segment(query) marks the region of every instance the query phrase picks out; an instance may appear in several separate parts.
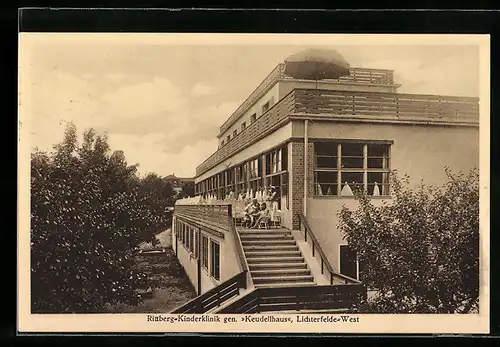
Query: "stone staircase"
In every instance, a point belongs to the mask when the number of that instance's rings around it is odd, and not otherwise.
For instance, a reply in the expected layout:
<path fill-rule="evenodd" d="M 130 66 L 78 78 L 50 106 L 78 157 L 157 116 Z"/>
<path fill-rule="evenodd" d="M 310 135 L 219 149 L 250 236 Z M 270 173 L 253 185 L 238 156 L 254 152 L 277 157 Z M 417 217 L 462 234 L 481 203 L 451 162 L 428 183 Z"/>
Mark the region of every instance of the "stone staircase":
<path fill-rule="evenodd" d="M 284 229 L 238 229 L 253 282 L 256 288 L 263 287 L 267 287 L 308 286 L 316 284 L 313 276 L 290 230 Z"/>

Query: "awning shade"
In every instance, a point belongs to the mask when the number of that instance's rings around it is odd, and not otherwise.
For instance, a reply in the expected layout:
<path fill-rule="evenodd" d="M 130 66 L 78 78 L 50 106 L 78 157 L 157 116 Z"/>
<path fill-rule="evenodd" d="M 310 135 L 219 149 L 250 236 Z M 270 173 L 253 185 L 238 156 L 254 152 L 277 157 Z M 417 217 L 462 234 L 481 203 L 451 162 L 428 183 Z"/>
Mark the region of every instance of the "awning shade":
<path fill-rule="evenodd" d="M 317 49 L 307 49 L 298 52 L 285 59 L 285 74 L 298 79 L 308 79 L 312 80 L 331 79 L 337 79 L 345 75 L 349 75 L 350 64 L 335 50 Z"/>

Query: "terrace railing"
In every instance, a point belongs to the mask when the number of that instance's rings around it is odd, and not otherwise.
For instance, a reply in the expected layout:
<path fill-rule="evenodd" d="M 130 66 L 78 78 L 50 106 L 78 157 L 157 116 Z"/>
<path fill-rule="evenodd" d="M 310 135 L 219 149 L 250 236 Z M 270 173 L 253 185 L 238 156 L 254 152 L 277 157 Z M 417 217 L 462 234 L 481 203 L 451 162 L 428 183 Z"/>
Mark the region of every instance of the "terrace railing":
<path fill-rule="evenodd" d="M 175 214 L 199 221 L 213 225 L 225 230 L 229 230 L 230 226 L 230 222 L 228 218 L 231 218 L 232 214 L 232 205 L 175 205 Z"/>
<path fill-rule="evenodd" d="M 311 244 L 312 254 L 313 257 L 319 256 L 320 260 L 321 274 L 325 274 L 325 269 L 329 275 L 330 285 L 333 285 L 335 279 L 338 279 L 342 281 L 346 284 L 360 284 L 361 282 L 356 279 L 346 276 L 335 271 L 327 258 L 311 228 L 307 222 L 306 218 L 301 214 L 299 214 L 299 230 L 304 231 L 304 240 Z"/>
<path fill-rule="evenodd" d="M 229 279 L 216 287 L 197 297 L 185 304 L 172 311 L 171 313 L 185 313 L 198 314 L 207 312 L 212 309 L 220 306 L 225 302 L 239 295 L 240 288 L 246 288 L 246 279 L 247 275 L 246 272 L 242 272 Z"/>
<path fill-rule="evenodd" d="M 339 309 L 357 312 L 366 298 L 366 289 L 360 284 L 351 284 L 349 285 L 321 286 L 272 287 L 266 288 L 258 288 L 239 299 L 217 311 L 217 313 L 236 314 L 240 314 L 259 313 L 273 311 L 306 310 L 335 310 Z"/>
<path fill-rule="evenodd" d="M 427 95 L 388 93 L 376 93 L 349 91 L 340 91 L 316 89 L 294 89 L 254 122 L 248 126 L 224 146 L 220 148 L 197 167 L 195 175 L 199 176 L 251 144 L 266 136 L 277 128 L 279 124 L 284 123 L 292 118 L 299 119 L 304 117 L 318 119 L 362 119 L 372 121 L 412 122 L 433 124 L 461 124 L 477 126 L 479 122 L 479 99 L 471 97 L 462 97 Z"/>

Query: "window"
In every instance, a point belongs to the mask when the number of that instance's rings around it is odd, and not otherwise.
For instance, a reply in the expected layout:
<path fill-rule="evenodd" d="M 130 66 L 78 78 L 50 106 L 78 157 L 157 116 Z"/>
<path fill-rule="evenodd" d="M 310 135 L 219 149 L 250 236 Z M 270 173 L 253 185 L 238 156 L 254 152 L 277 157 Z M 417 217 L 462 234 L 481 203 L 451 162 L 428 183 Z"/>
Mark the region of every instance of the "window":
<path fill-rule="evenodd" d="M 266 155 L 266 173 L 267 175 L 271 174 L 275 174 L 287 170 L 286 165 L 286 160 L 282 159 L 286 157 L 286 147 L 275 150 L 271 152 Z"/>
<path fill-rule="evenodd" d="M 197 258 L 198 239 L 198 231 L 195 229 L 194 228 L 193 235 L 193 251 L 192 251 L 195 257 Z"/>
<path fill-rule="evenodd" d="M 208 272 L 208 248 L 209 244 L 208 241 L 208 237 L 204 235 L 201 235 L 201 251 L 200 249 L 201 257 L 201 266 L 207 270 Z"/>
<path fill-rule="evenodd" d="M 216 242 L 212 240 L 211 243 L 211 266 L 210 273 L 211 277 L 212 277 L 217 280 L 220 280 L 220 245 Z"/>
<path fill-rule="evenodd" d="M 355 252 L 351 250 L 348 245 L 340 245 L 340 271 L 342 275 L 348 276 L 355 279 L 358 279 L 358 272 L 357 257 Z"/>
<path fill-rule="evenodd" d="M 274 97 L 271 97 L 269 101 L 265 103 L 262 107 L 262 113 L 265 113 L 266 112 L 273 106 L 274 102 Z"/>
<path fill-rule="evenodd" d="M 278 209 L 282 210 L 282 198 L 285 198 L 286 207 L 289 208 L 288 187 L 288 180 L 287 147 L 285 146 L 266 154 L 266 186 L 275 186 L 278 193 L 280 197 L 278 200 Z"/>
<path fill-rule="evenodd" d="M 246 128 L 246 122 L 243 122 L 241 125 L 241 131 L 244 131 Z"/>
<path fill-rule="evenodd" d="M 182 244 L 185 245 L 186 243 L 186 225 L 184 224 L 182 224 Z"/>
<path fill-rule="evenodd" d="M 248 188 L 252 189 L 254 195 L 257 191 L 258 190 L 262 188 L 262 159 L 263 158 L 259 157 L 248 162 L 249 168 L 249 173 L 250 187 Z"/>
<path fill-rule="evenodd" d="M 268 112 L 266 111 L 270 108 L 270 104 L 271 103 L 267 102 L 262 106 L 262 114 L 266 112 Z"/>
<path fill-rule="evenodd" d="M 251 123 L 255 122 L 257 117 L 256 113 L 252 114 L 250 118 L 251 118 Z"/>
<path fill-rule="evenodd" d="M 221 143 L 221 147 L 223 147 L 225 143 L 224 144 L 224 140 L 222 140 Z"/>
<path fill-rule="evenodd" d="M 227 135 L 227 143 L 229 143 L 231 138 L 230 135 Z"/>
<path fill-rule="evenodd" d="M 237 130 L 235 130 L 237 129 L 233 130 L 233 138 L 237 136 Z"/>
<path fill-rule="evenodd" d="M 353 195 L 354 189 L 361 189 L 373 196 L 389 194 L 389 186 L 388 177 L 390 168 L 389 161 L 389 153 L 390 145 L 386 144 L 375 144 L 323 142 L 315 142 L 314 195 Z"/>

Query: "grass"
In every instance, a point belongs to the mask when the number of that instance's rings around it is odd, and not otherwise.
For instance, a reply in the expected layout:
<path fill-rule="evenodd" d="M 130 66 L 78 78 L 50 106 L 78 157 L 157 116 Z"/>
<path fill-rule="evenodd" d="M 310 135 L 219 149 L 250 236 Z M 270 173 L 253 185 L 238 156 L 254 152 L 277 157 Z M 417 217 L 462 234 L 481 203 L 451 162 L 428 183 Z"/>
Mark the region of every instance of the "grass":
<path fill-rule="evenodd" d="M 179 263 L 171 247 L 170 231 L 168 230 L 157 235 L 162 247 L 166 247 L 166 253 L 155 255 L 136 255 L 136 269 L 148 274 L 148 283 L 153 289 L 153 297 L 145 299 L 139 306 L 117 305 L 108 308 L 108 312 L 115 313 L 167 313 L 187 302 L 196 296 L 195 290 L 181 265 Z"/>

